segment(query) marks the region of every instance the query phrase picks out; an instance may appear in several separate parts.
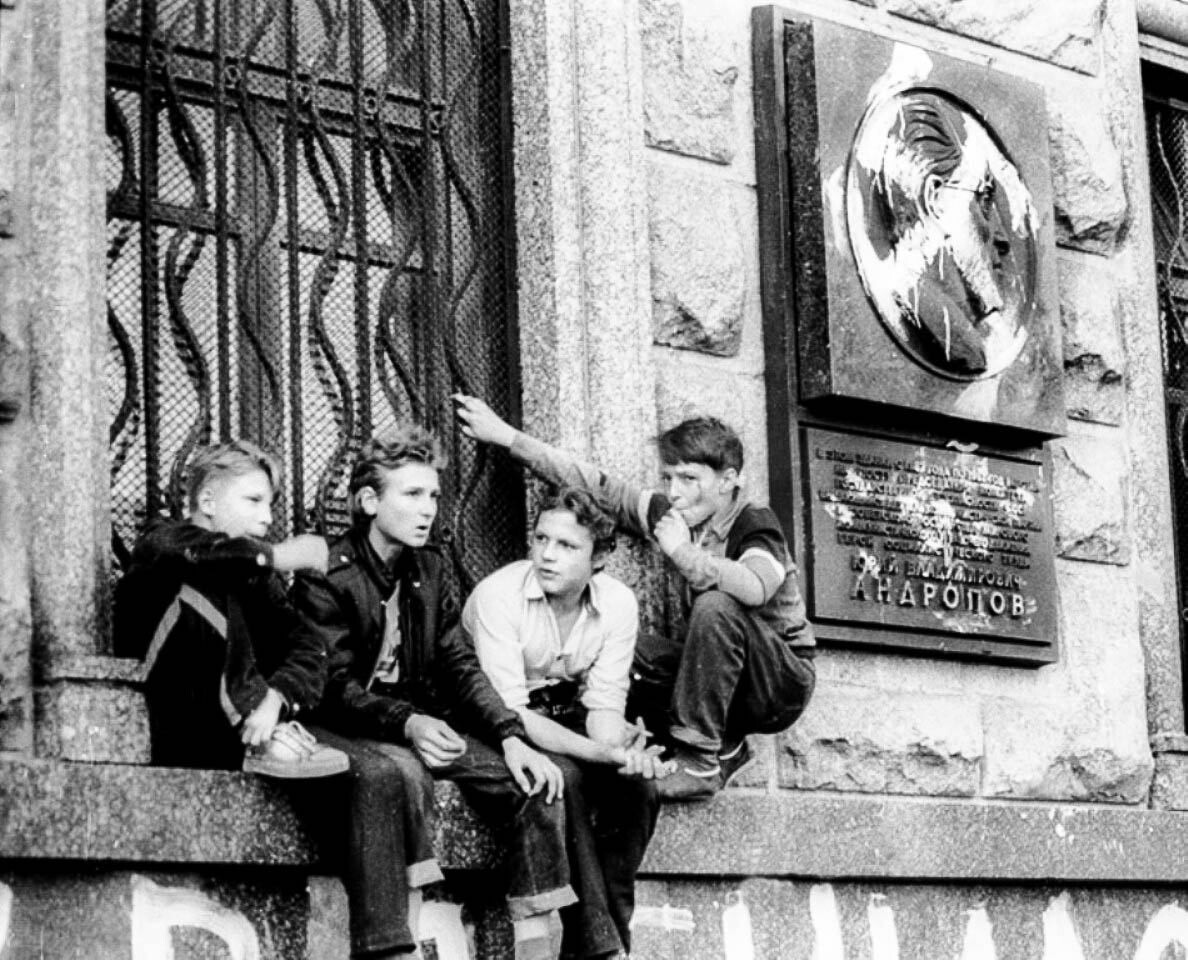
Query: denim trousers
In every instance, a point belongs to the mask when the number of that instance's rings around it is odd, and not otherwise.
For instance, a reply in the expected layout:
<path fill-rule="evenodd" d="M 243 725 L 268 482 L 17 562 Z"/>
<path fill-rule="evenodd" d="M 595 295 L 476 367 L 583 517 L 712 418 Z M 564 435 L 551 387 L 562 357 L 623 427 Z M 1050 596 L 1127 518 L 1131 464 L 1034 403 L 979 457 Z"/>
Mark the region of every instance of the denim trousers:
<path fill-rule="evenodd" d="M 566 854 L 565 813 L 561 803 L 546 804 L 540 794 L 528 798 L 515 783 L 500 754 L 472 737 L 465 737 L 467 749 L 452 765 L 430 771 L 409 747 L 343 736 L 313 725 L 309 728 L 320 741 L 347 752 L 352 762 L 348 775 L 291 787 L 292 794 L 325 857 L 340 870 L 348 894 L 352 953 L 359 955 L 414 946 L 407 913 L 409 890 L 443 879 L 433 848 L 436 820 L 433 778 L 454 779 L 471 804 L 506 844 L 507 896 L 513 918 L 564 907 L 577 899 L 570 885 Z"/>
<path fill-rule="evenodd" d="M 654 782 L 622 777 L 614 767 L 589 763 L 550 753 L 564 775 L 569 865 L 578 902 L 562 911 L 564 929 L 563 956 L 575 958 L 600 957 L 630 950 L 630 923 L 634 908 L 636 875 L 654 831 L 660 806 Z"/>
<path fill-rule="evenodd" d="M 751 610 L 720 590 L 710 590 L 695 597 L 684 636 L 642 635 L 637 643 L 628 709 L 630 717 L 642 716 L 650 729 L 681 745 L 700 752 L 718 752 L 726 745 L 733 746 L 748 734 L 778 732 L 790 726 L 804 711 L 815 685 L 815 668 Z"/>

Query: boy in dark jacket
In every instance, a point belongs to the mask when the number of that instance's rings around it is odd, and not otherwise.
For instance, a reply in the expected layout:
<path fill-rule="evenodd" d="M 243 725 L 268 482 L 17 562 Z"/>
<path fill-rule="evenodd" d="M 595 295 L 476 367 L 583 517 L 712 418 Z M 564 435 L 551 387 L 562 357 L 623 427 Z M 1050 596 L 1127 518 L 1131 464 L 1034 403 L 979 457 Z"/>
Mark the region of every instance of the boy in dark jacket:
<path fill-rule="evenodd" d="M 743 447 L 735 431 L 713 417 L 687 419 L 658 437 L 663 490 L 644 489 L 616 478 L 508 425 L 479 398 L 455 395 L 464 434 L 508 449 L 514 458 L 551 482 L 583 488 L 597 496 L 624 530 L 655 543 L 684 582 L 688 619 L 684 635 L 641 635 L 636 648 L 630 714 L 642 713 L 650 728 L 666 732 L 678 770 L 656 784 L 662 799 L 687 800 L 710 798 L 750 761 L 747 734 L 777 732 L 790 726 L 805 708 L 815 682 L 813 633 L 807 619 L 796 568 L 779 523 L 771 509 L 750 503 L 742 492 Z"/>
<path fill-rule="evenodd" d="M 189 466 L 188 520 L 152 520 L 134 547 L 129 568 L 117 587 L 115 602 L 115 653 L 143 659 L 153 761 L 160 765 L 215 768 L 236 768 L 286 778 L 321 777 L 346 771 L 348 759 L 339 751 L 319 745 L 295 720 L 320 700 L 326 677 L 326 657 L 320 638 L 291 607 L 279 573 L 326 566 L 326 545 L 323 539 L 305 534 L 272 545 L 266 541 L 279 468 L 274 458 L 250 442 L 239 441 L 199 450 Z"/>
<path fill-rule="evenodd" d="M 495 692 L 456 623 L 456 606 L 446 600 L 442 556 L 426 544 L 438 509 L 440 454 L 435 438 L 422 429 L 406 425 L 368 443 L 354 469 L 350 484 L 354 529 L 332 545 L 327 574 L 300 576 L 294 586 L 294 602 L 319 632 L 330 652 L 329 681 L 319 716 L 318 736 L 352 755 L 352 774 L 381 778 L 398 798 L 398 818 L 383 803 L 357 813 L 351 829 L 364 868 L 370 862 L 364 841 L 381 828 L 394 832 L 404 853 L 395 870 L 373 863 L 369 882 L 359 884 L 375 898 L 378 886 L 390 886 L 380 902 L 400 904 L 400 909 L 382 914 L 352 902 L 352 946 L 357 956 L 391 957 L 414 949 L 419 888 L 441 877 L 432 851 L 433 777 L 453 778 L 479 813 L 506 833 L 509 849 L 509 904 L 515 930 L 517 960 L 552 960 L 560 944 L 559 909 L 576 901 L 566 863 L 564 805 L 555 802 L 562 790 L 561 772 L 548 758 L 526 746 L 523 723 Z"/>

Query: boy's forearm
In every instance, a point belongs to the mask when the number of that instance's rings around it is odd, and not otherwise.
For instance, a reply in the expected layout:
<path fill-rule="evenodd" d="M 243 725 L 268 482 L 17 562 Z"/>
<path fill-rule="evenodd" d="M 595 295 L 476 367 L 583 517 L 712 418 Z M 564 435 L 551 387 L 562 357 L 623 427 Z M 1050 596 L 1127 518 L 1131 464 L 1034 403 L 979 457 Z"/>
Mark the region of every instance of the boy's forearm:
<path fill-rule="evenodd" d="M 611 764 L 615 762 L 610 745 L 600 743 L 574 732 L 550 719 L 523 707 L 519 712 L 529 740 L 537 747 L 555 753 L 595 763 Z"/>
<path fill-rule="evenodd" d="M 770 584 L 757 572 L 741 562 L 712 555 L 693 543 L 686 543 L 677 548 L 669 557 L 674 566 L 688 582 L 691 589 L 697 594 L 713 589 L 720 590 L 746 606 L 760 606 L 778 591 L 779 583 Z"/>
<path fill-rule="evenodd" d="M 512 457 L 536 474 L 553 483 L 583 489 L 594 495 L 614 516 L 619 527 L 640 536 L 648 536 L 647 514 L 652 492 L 621 479 L 609 475 L 563 450 L 517 430 L 509 449 Z"/>

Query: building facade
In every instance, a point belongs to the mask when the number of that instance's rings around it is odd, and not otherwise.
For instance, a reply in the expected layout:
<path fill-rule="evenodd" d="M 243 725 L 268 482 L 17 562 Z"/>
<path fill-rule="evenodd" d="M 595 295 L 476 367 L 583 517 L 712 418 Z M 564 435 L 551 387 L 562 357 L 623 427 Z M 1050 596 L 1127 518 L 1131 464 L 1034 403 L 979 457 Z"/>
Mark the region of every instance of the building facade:
<path fill-rule="evenodd" d="M 505 243 L 508 369 L 504 406 L 530 430 L 641 482 L 656 475 L 649 437 L 692 412 L 718 415 L 741 430 L 750 494 L 775 504 L 790 528 L 823 640 L 814 702 L 790 732 L 755 740 L 761 762 L 713 803 L 665 811 L 639 887 L 636 957 L 1158 959 L 1188 950 L 1188 757 L 1178 523 L 1186 464 L 1178 389 L 1188 166 L 1188 11 L 1184 0 L 1017 0 L 996 4 L 939 0 L 791 0 L 776 9 L 720 0 L 509 0 L 494 49 L 507 89 L 506 224 L 481 238 L 487 250 Z M 235 230 L 184 215 L 245 194 L 212 172 L 210 201 L 171 201 L 165 214 L 112 188 L 113 23 L 142 7 L 85 0 L 10 0 L 0 11 L 0 791 L 0 956 L 323 957 L 343 955 L 341 891 L 323 871 L 280 794 L 238 775 L 150 769 L 135 664 L 109 656 L 109 607 L 120 516 L 113 379 L 114 215 L 161 232 L 186 222 L 233 246 Z M 1055 347 L 1035 360 L 1047 405 L 1038 420 L 963 407 L 951 397 L 880 392 L 878 359 L 845 387 L 846 309 L 878 333 L 868 276 L 851 301 L 816 295 L 814 264 L 831 277 L 826 158 L 852 142 L 855 128 L 830 129 L 848 101 L 869 102 L 868 65 L 822 58 L 837 29 L 895 61 L 942 63 L 981 117 L 1002 117 L 997 132 L 1034 198 L 1035 326 Z M 886 595 L 851 566 L 836 597 L 827 588 L 843 532 L 812 512 L 828 485 L 812 464 L 826 432 L 843 454 L 874 456 L 953 467 L 1017 464 L 1033 512 L 1023 573 L 1038 585 L 1013 625 L 1007 586 L 1000 619 L 953 592 L 953 623 L 912 621 L 928 577 Z M 490 847 L 446 796 L 445 863 L 459 869 L 431 917 L 439 956 L 499 955 L 507 923 L 473 876 L 490 865 Z M 635 552 L 616 567 L 644 596 L 649 626 L 666 626 L 674 615 L 661 572 Z M 806 387 L 814 356 L 800 349 L 813 331 L 829 333 L 828 384 Z M 356 4 L 243 4 L 242 9 L 336 16 Z M 424 404 L 463 382 L 447 356 Z M 295 438 L 305 424 L 299 385 L 282 425 Z M 989 382 L 982 368 L 939 375 L 940 385 Z M 134 66 L 184 54 L 147 42 Z M 223 428 L 250 404 L 240 378 Z M 434 348 L 409 339 L 395 352 L 414 361 Z M 949 580 L 936 579 L 931 599 L 940 614 Z M 295 85 L 300 68 L 258 76 Z M 305 236 L 282 250 L 325 251 Z M 213 80 L 211 102 L 240 94 Z M 214 405 L 233 388 L 215 377 Z M 494 301 L 497 277 L 472 310 Z M 178 12 L 158 2 L 161 23 Z"/>

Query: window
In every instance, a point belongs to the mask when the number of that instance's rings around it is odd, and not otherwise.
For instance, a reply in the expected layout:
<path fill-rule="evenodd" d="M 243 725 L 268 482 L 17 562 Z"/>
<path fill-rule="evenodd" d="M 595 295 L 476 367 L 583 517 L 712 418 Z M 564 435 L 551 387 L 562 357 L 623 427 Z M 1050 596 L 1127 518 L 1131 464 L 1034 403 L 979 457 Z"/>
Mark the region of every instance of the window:
<path fill-rule="evenodd" d="M 274 532 L 314 529 L 333 534 L 346 525 L 345 491 L 352 459 L 367 436 L 400 418 L 412 418 L 438 430 L 449 452 L 440 524 L 443 542 L 462 588 L 522 551 L 522 480 L 510 464 L 458 441 L 447 396 L 459 389 L 486 397 L 513 418 L 518 387 L 512 290 L 508 102 L 503 0 L 115 0 L 108 5 L 107 61 L 109 398 L 114 552 L 118 566 L 145 515 L 179 511 L 187 461 L 196 446 L 235 436 L 252 438 L 281 455 L 287 467 Z"/>
<path fill-rule="evenodd" d="M 1181 623 L 1181 645 L 1183 649 L 1185 617 L 1188 613 L 1188 578 L 1184 577 L 1188 554 L 1188 101 L 1176 99 L 1171 91 L 1185 91 L 1183 76 L 1149 64 L 1144 66 L 1144 81 L 1148 151 L 1150 163 L 1152 212 L 1167 413 L 1173 518 Z"/>

